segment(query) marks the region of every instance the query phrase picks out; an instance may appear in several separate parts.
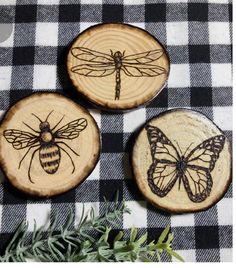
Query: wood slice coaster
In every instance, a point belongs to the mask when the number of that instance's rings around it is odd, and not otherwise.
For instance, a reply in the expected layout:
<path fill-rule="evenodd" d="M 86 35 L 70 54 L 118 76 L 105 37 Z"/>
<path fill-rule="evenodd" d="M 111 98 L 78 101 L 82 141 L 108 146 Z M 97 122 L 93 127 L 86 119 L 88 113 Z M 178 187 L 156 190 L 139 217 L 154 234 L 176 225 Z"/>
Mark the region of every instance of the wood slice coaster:
<path fill-rule="evenodd" d="M 9 109 L 4 118 L 1 124 L 0 131 L 0 159 L 1 165 L 6 176 L 15 187 L 27 193 L 38 196 L 52 196 L 66 191 L 76 186 L 86 178 L 96 165 L 100 150 L 100 144 L 99 131 L 95 121 L 88 111 L 72 101 L 56 93 L 36 93 L 21 100 Z"/>
<path fill-rule="evenodd" d="M 231 180 L 231 151 L 229 142 L 221 130 L 211 121 L 202 114 L 186 109 L 174 109 L 161 114 L 148 122 L 138 136 L 133 149 L 132 161 L 134 173 L 138 186 L 140 190 L 148 200 L 159 208 L 167 211 L 177 213 L 198 211 L 207 209 L 218 201 L 225 193 Z"/>
<path fill-rule="evenodd" d="M 97 106 L 106 109 L 114 109 L 114 110 L 134 108 L 151 100 L 159 93 L 164 86 L 167 80 L 169 72 L 169 59 L 165 50 L 161 43 L 152 35 L 140 28 L 125 24 L 100 24 L 89 28 L 80 34 L 73 43 L 69 51 L 67 61 L 67 67 L 69 75 L 76 89 Z"/>

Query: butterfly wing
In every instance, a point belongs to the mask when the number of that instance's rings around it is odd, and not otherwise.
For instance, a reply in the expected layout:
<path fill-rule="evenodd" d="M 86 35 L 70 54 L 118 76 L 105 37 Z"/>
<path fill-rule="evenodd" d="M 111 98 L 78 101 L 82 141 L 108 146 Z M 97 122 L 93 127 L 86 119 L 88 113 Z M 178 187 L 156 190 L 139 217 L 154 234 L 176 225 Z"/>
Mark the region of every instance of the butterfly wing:
<path fill-rule="evenodd" d="M 87 120 L 84 118 L 79 118 L 81 119 L 77 119 L 73 121 L 72 121 L 64 126 L 57 130 L 53 135 L 54 138 L 63 139 L 67 139 L 71 140 L 76 138 L 78 137 L 80 132 L 84 130 L 87 126 Z"/>
<path fill-rule="evenodd" d="M 114 60 L 111 55 L 103 53 L 93 50 L 83 47 L 75 47 L 71 49 L 71 52 L 74 57 L 80 60 L 85 61 L 92 63 L 105 64 L 110 64 L 114 63 Z"/>
<path fill-rule="evenodd" d="M 225 136 L 223 135 L 218 135 L 208 139 L 202 143 L 200 144 L 194 149 L 190 152 L 186 159 L 188 163 L 188 165 L 193 166 L 203 167 L 210 171 L 210 172 L 214 169 L 215 165 L 216 162 L 219 157 L 220 153 L 222 150 L 224 146 L 225 140 Z"/>
<path fill-rule="evenodd" d="M 156 159 L 168 161 L 171 163 L 176 163 L 176 162 L 180 157 L 179 153 L 178 152 L 173 144 L 159 128 L 154 126 L 148 125 L 146 127 L 147 135 L 151 148 L 151 152 L 153 159 Z"/>
<path fill-rule="evenodd" d="M 225 135 L 219 135 L 208 139 L 200 144 L 190 152 L 186 158 L 187 166 L 185 173 L 183 176 L 183 180 L 184 186 L 190 199 L 194 202 L 201 202 L 205 200 L 210 194 L 212 187 L 213 183 L 212 178 L 210 173 L 214 168 L 217 160 L 220 154 L 223 149 L 225 141 Z"/>
<path fill-rule="evenodd" d="M 161 49 L 155 49 L 157 50 L 153 50 L 140 53 L 129 55 L 124 57 L 122 61 L 125 64 L 144 64 L 152 62 L 160 58 L 163 54 L 163 50 Z"/>
<path fill-rule="evenodd" d="M 178 174 L 175 163 L 171 163 L 167 161 L 162 161 L 158 159 L 154 159 L 153 163 L 151 165 L 148 170 L 148 183 L 152 191 L 153 192 L 158 195 L 158 196 L 163 197 L 168 194 L 169 191 L 171 190 L 175 183 L 178 179 Z"/>
<path fill-rule="evenodd" d="M 29 132 L 19 130 L 15 129 L 8 129 L 3 132 L 3 135 L 8 142 L 12 144 L 13 148 L 17 150 L 23 149 L 31 146 L 35 144 L 35 143 L 39 141 L 39 137 Z"/>
<path fill-rule="evenodd" d="M 177 161 L 180 157 L 178 152 L 175 147 L 172 143 L 159 128 L 147 124 L 146 128 L 148 140 L 150 145 L 153 162 L 150 167 L 148 171 L 148 182 L 151 189 L 154 193 L 161 197 L 165 196 L 172 188 L 178 179 L 178 172 L 176 166 Z"/>
<path fill-rule="evenodd" d="M 200 168 L 198 167 L 187 167 L 187 168 L 182 178 L 184 186 L 190 200 L 194 202 L 201 202 L 205 200 L 210 194 L 212 187 L 213 183 L 211 175 L 209 171 L 210 170 Z"/>

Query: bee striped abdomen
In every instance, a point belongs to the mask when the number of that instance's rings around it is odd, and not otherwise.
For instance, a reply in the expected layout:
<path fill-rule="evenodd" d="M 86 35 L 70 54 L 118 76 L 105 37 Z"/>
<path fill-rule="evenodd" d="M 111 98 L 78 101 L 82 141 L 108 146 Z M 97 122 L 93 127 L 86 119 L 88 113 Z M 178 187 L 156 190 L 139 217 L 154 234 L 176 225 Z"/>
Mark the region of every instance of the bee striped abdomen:
<path fill-rule="evenodd" d="M 49 144 L 42 145 L 40 149 L 39 154 L 40 163 L 43 169 L 49 174 L 54 174 L 58 169 L 60 162 L 60 160 L 61 156 L 59 147 L 55 144 L 53 143 Z"/>

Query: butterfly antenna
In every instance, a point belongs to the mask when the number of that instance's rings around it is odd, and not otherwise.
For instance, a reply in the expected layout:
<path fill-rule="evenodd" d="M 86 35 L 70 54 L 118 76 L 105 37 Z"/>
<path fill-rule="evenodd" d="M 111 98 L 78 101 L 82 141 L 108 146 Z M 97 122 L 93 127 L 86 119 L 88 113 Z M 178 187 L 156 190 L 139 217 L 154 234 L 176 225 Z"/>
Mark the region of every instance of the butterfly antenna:
<path fill-rule="evenodd" d="M 182 151 L 177 141 L 175 140 L 174 140 L 177 145 L 178 148 L 181 154 L 181 156 L 182 154 L 183 156 Z"/>
<path fill-rule="evenodd" d="M 52 110 L 47 116 L 45 120 L 45 122 L 47 122 L 49 117 L 54 110 Z"/>
<path fill-rule="evenodd" d="M 42 120 L 37 116 L 33 113 L 31 114 L 35 117 L 42 123 Z"/>
<path fill-rule="evenodd" d="M 113 56 L 113 51 L 110 49 L 111 56 L 113 57 L 114 55 Z"/>
<path fill-rule="evenodd" d="M 187 152 L 193 143 L 193 141 L 187 148 L 185 151 L 183 156 L 185 156 Z"/>

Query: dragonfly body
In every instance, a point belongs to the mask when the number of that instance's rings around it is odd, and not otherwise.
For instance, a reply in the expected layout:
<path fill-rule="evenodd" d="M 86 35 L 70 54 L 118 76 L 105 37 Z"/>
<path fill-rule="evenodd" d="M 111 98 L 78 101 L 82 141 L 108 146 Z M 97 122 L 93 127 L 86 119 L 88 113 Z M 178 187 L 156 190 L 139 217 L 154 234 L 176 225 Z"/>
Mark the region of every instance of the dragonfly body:
<path fill-rule="evenodd" d="M 115 52 L 113 56 L 114 58 L 116 74 L 116 81 L 115 96 L 115 100 L 119 99 L 120 95 L 121 83 L 121 77 L 120 73 L 122 65 L 122 59 L 123 55 L 120 51 L 116 51 L 118 52 Z"/>
<path fill-rule="evenodd" d="M 114 54 L 112 50 L 110 55 L 105 53 L 100 52 L 83 47 L 74 47 L 71 51 L 72 55 L 79 60 L 81 60 L 81 64 L 76 65 L 71 68 L 72 72 L 88 77 L 105 77 L 111 75 L 115 73 L 115 80 L 116 84 L 115 89 L 115 100 L 119 100 L 120 96 L 121 84 L 121 69 L 125 75 L 132 77 L 153 77 L 168 73 L 164 70 L 166 69 L 158 65 L 150 64 L 154 61 L 159 59 L 164 53 L 162 49 L 158 49 L 125 56 L 125 52 L 116 51 Z"/>

